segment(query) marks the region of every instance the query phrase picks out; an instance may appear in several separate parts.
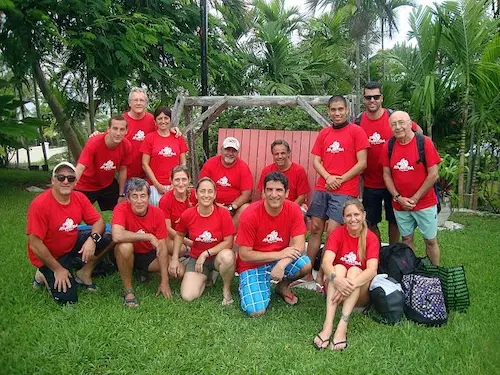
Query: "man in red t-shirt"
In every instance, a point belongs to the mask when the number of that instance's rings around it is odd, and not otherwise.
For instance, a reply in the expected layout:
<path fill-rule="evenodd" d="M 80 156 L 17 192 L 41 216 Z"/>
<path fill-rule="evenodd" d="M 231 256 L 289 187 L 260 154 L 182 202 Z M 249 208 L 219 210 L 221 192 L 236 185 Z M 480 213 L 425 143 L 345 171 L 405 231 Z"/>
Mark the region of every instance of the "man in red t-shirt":
<path fill-rule="evenodd" d="M 28 255 L 31 262 L 37 269 L 33 283 L 34 288 L 45 284 L 50 291 L 55 301 L 61 304 L 77 302 L 78 298 L 76 289 L 77 283 L 91 291 L 96 291 L 97 287 L 92 283 L 92 272 L 97 263 L 107 251 L 111 242 L 109 236 L 103 236 L 105 226 L 104 221 L 86 197 L 82 193 L 74 191 L 76 179 L 76 168 L 68 162 L 62 162 L 55 167 L 52 174 L 52 187 L 35 198 L 28 208 L 27 223 L 28 247 Z M 72 275 L 73 261 L 75 257 L 81 257 L 84 264 L 82 268 L 76 272 L 76 276 Z M 90 231 L 78 231 L 78 225 L 82 221 L 92 226 Z"/>
<path fill-rule="evenodd" d="M 130 162 L 131 145 L 129 141 L 124 138 L 127 131 L 127 120 L 121 115 L 110 117 L 107 132 L 95 136 L 89 139 L 85 145 L 79 158 L 76 168 L 77 184 L 75 189 L 84 193 L 89 199 L 93 203 L 97 201 L 101 210 L 112 210 L 118 202 L 123 201 L 125 196 L 125 185 L 127 174 L 127 167 Z M 118 182 L 115 178 L 116 173 L 118 173 Z"/>
<path fill-rule="evenodd" d="M 393 111 L 382 108 L 383 96 L 381 92 L 381 86 L 379 82 L 371 81 L 366 84 L 363 95 L 363 103 L 366 109 L 357 119 L 356 121 L 367 134 L 370 145 L 367 156 L 367 166 L 363 173 L 363 204 L 365 208 L 369 227 L 377 236 L 380 240 L 380 232 L 378 226 L 382 219 L 382 204 L 384 207 L 386 220 L 388 221 L 389 243 L 393 244 L 399 241 L 400 236 L 392 206 L 392 197 L 385 186 L 383 178 L 383 168 L 380 162 L 380 155 L 385 144 L 393 136 L 389 121 L 389 116 Z M 422 129 L 417 124 L 413 123 L 414 130 L 422 133 Z"/>
<path fill-rule="evenodd" d="M 399 230 L 405 243 L 414 248 L 413 238 L 414 230 L 418 227 L 424 238 L 427 254 L 433 264 L 439 265 L 440 255 L 437 240 L 437 198 L 433 188 L 438 176 L 438 164 L 442 161 L 430 138 L 425 137 L 424 147 L 425 161 L 421 160 L 418 149 L 416 135 L 412 130 L 410 117 L 406 112 L 396 111 L 390 117 L 389 121 L 396 141 L 389 161 L 389 152 L 388 141 L 384 146 L 381 156 L 381 162 L 383 166 L 383 175 L 386 186 L 393 198 L 393 207 Z"/>
<path fill-rule="evenodd" d="M 221 150 L 221 154 L 208 159 L 201 169 L 199 178 L 208 177 L 212 179 L 216 184 L 216 202 L 225 206 L 233 218 L 233 222 L 236 228 L 238 227 L 239 218 L 244 210 L 248 207 L 248 203 L 251 199 L 251 195 L 253 186 L 253 180 L 252 175 L 247 163 L 242 160 L 237 156 L 240 148 L 240 143 L 235 137 L 227 137 L 223 142 Z"/>
<path fill-rule="evenodd" d="M 271 279 L 277 282 L 276 292 L 287 304 L 294 305 L 299 301 L 290 288 L 290 283 L 311 272 L 311 261 L 305 254 L 305 239 L 306 229 L 302 212 L 297 204 L 286 199 L 289 189 L 287 176 L 280 172 L 270 172 L 264 179 L 264 199 L 252 203 L 242 215 L 236 239 L 239 248 L 237 262 L 237 270 L 239 274 L 239 292 L 241 300 L 241 309 L 252 316 L 259 316 L 265 313 L 270 301 L 271 293 L 270 287 Z"/>
<path fill-rule="evenodd" d="M 304 167 L 291 161 L 291 152 L 290 147 L 287 141 L 282 139 L 277 139 L 271 145 L 271 152 L 273 156 L 274 162 L 263 169 L 261 173 L 257 189 L 262 192 L 264 179 L 267 174 L 274 171 L 279 171 L 286 175 L 289 182 L 289 193 L 287 199 L 295 202 L 300 206 L 305 205 L 307 195 L 310 191 L 307 175 Z M 307 205 L 303 208 L 307 209 Z"/>
<path fill-rule="evenodd" d="M 327 222 L 327 234 L 339 226 L 343 224 L 342 209 L 344 204 L 349 198 L 358 196 L 358 188 L 360 175 L 366 166 L 367 150 L 370 146 L 365 132 L 358 126 L 347 121 L 348 107 L 346 99 L 342 96 L 332 96 L 328 103 L 328 111 L 333 126 L 322 129 L 318 135 L 312 150 L 314 156 L 313 163 L 315 169 L 319 175 L 314 194 L 307 213 L 311 218 L 311 236 L 308 243 L 307 254 L 312 259 L 316 258 L 322 239 L 322 234 Z M 317 278 L 317 283 L 321 288 L 323 284 L 323 275 L 320 268 Z M 311 281 L 314 277 L 310 273 L 304 280 Z"/>
<path fill-rule="evenodd" d="M 118 268 L 124 287 L 124 305 L 128 307 L 137 307 L 138 303 L 135 291 L 132 287 L 132 277 L 133 269 L 145 272 L 155 272 L 160 274 L 160 284 L 156 295 L 162 294 L 165 298 L 171 298 L 168 270 L 168 252 L 166 243 L 167 231 L 163 211 L 149 203 L 149 185 L 144 179 L 133 178 L 128 182 L 127 195 L 127 201 L 118 204 L 113 211 L 112 223 L 112 233 L 113 241 L 117 243 L 115 247 L 115 255 Z"/>

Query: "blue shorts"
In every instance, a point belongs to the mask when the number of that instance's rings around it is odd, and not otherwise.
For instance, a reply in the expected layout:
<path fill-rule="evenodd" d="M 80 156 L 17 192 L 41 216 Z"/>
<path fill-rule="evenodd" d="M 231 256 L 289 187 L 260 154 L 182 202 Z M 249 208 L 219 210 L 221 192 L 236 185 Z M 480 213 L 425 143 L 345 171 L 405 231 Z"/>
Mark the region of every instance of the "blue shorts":
<path fill-rule="evenodd" d="M 316 190 L 314 193 L 312 200 L 307 213 L 307 216 L 314 217 L 318 217 L 324 219 L 330 219 L 340 224 L 344 224 L 342 212 L 344 203 L 349 199 L 352 198 L 351 196 L 332 193 L 332 192 Z"/>
<path fill-rule="evenodd" d="M 394 210 L 397 224 L 401 235 L 404 237 L 410 236 L 418 226 L 420 231 L 425 239 L 433 239 L 437 237 L 437 206 L 435 205 L 424 209 L 416 211 L 402 211 Z"/>
<path fill-rule="evenodd" d="M 270 303 L 271 289 L 271 278 L 270 273 L 277 261 L 274 261 L 253 269 L 242 272 L 239 276 L 239 293 L 241 301 L 241 307 L 243 311 L 249 314 L 265 311 Z M 285 269 L 284 276 L 285 278 L 297 276 L 302 268 L 311 262 L 308 256 L 302 254 L 302 256 L 288 265 Z"/>

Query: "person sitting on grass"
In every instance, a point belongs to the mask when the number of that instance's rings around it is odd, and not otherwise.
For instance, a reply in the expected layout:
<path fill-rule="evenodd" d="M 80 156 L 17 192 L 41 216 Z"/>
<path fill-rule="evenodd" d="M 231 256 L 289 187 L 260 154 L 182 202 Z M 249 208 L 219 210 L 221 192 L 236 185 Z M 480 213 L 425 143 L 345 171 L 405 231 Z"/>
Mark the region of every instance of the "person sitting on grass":
<path fill-rule="evenodd" d="M 133 268 L 144 272 L 154 272 L 160 274 L 160 282 L 156 296 L 162 294 L 166 299 L 171 297 L 168 272 L 168 252 L 166 242 L 167 233 L 164 214 L 160 209 L 149 204 L 150 185 L 144 180 L 139 178 L 133 178 L 128 182 L 127 193 L 127 201 L 118 204 L 113 212 L 112 221 L 112 239 L 116 242 L 115 251 L 116 263 L 124 286 L 123 302 L 126 307 L 139 307 L 135 292 L 132 286 L 132 278 Z"/>
<path fill-rule="evenodd" d="M 239 246 L 237 262 L 237 270 L 239 274 L 239 292 L 241 300 L 241 307 L 243 311 L 254 317 L 264 314 L 270 302 L 271 294 L 271 279 L 277 282 L 276 292 L 288 305 L 294 305 L 298 303 L 298 299 L 290 288 L 290 283 L 311 272 L 311 261 L 305 254 L 305 240 L 306 228 L 301 209 L 299 205 L 286 199 L 289 189 L 287 176 L 280 172 L 271 172 L 265 176 L 263 184 L 263 199 L 253 203 L 242 213 L 236 241 Z"/>
<path fill-rule="evenodd" d="M 231 283 L 234 276 L 235 264 L 235 256 L 232 250 L 234 235 L 236 231 L 230 214 L 226 208 L 215 204 L 216 194 L 216 185 L 210 178 L 204 177 L 199 180 L 196 186 L 196 196 L 198 200 L 198 205 L 188 209 L 181 214 L 180 220 L 176 227 L 177 233 L 174 240 L 173 254 L 169 269 L 170 275 L 179 276 L 182 270 L 179 261 L 179 255 L 186 236 L 193 240 L 189 258 L 181 285 L 181 298 L 186 301 L 192 301 L 198 298 L 203 294 L 206 284 L 211 282 L 211 275 L 214 270 L 219 272 L 223 280 L 223 305 L 228 305 L 233 303 L 231 291 Z"/>
<path fill-rule="evenodd" d="M 368 287 L 371 281 L 377 273 L 380 243 L 377 236 L 367 228 L 366 215 L 363 205 L 357 198 L 351 198 L 343 204 L 343 219 L 345 224 L 334 230 L 328 238 L 323 257 L 322 266 L 324 273 L 328 278 L 327 282 L 326 315 L 322 330 L 314 337 L 313 344 L 317 349 L 325 349 L 329 347 L 334 350 L 343 350 L 347 348 L 347 329 L 349 318 L 355 306 L 366 306 L 369 301 Z M 334 319 L 337 306 L 342 304 L 341 316 L 335 332 L 332 337 Z"/>
<path fill-rule="evenodd" d="M 173 255 L 173 242 L 176 234 L 176 230 L 182 213 L 192 207 L 196 206 L 197 202 L 195 190 L 190 187 L 190 180 L 189 169 L 184 165 L 178 165 L 172 169 L 171 176 L 171 182 L 173 189 L 169 191 L 161 197 L 159 204 L 159 208 L 163 211 L 165 215 L 167 231 L 168 231 L 167 244 L 169 255 Z M 187 254 L 193 243 L 194 242 L 186 236 L 179 252 L 179 257 L 183 257 Z M 182 279 L 184 272 L 184 265 L 180 264 L 178 277 Z"/>
<path fill-rule="evenodd" d="M 103 237 L 105 223 L 99 214 L 84 194 L 74 190 L 76 179 L 76 168 L 68 162 L 61 162 L 53 169 L 52 178 L 52 187 L 36 197 L 29 206 L 27 215 L 28 255 L 31 262 L 37 269 L 33 282 L 36 287 L 45 285 L 56 302 L 60 304 L 73 303 L 77 302 L 78 298 L 76 286 L 80 285 L 90 291 L 97 291 L 97 287 L 92 283 L 92 271 L 98 262 L 110 248 L 111 241 L 108 236 Z M 72 271 L 73 258 L 81 256 L 84 266 L 73 276 Z M 77 226 L 82 221 L 92 226 L 90 231 L 78 231 Z"/>

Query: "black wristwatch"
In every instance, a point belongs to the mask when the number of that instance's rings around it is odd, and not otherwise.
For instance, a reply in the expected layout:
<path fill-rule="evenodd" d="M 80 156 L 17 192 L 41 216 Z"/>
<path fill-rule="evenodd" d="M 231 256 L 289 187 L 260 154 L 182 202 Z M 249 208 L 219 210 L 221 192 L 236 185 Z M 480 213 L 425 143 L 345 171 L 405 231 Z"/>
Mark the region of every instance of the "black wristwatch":
<path fill-rule="evenodd" d="M 124 193 L 120 194 L 119 193 L 119 197 L 126 197 L 126 194 Z"/>
<path fill-rule="evenodd" d="M 234 204 L 230 204 L 226 206 L 231 216 L 235 216 L 233 215 L 235 214 L 237 209 L 232 205 Z"/>
<path fill-rule="evenodd" d="M 102 239 L 102 235 L 98 233 L 94 232 L 96 233 L 91 233 L 90 237 L 91 237 L 94 242 L 95 243 L 97 244 Z"/>

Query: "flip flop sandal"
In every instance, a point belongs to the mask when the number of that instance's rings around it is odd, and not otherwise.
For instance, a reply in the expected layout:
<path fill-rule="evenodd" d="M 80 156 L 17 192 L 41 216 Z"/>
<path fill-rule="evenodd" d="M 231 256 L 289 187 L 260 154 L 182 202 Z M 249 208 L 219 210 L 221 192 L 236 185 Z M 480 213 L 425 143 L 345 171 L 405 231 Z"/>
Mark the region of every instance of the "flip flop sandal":
<path fill-rule="evenodd" d="M 278 290 L 276 290 L 276 294 L 281 297 L 284 301 L 286 303 L 290 305 L 296 305 L 299 301 L 295 294 L 291 290 L 289 295 L 285 295 L 285 294 Z"/>
<path fill-rule="evenodd" d="M 345 351 L 343 350 L 347 349 L 348 345 L 347 338 L 346 340 L 337 342 L 336 343 L 332 341 L 331 346 L 332 344 L 332 350 L 335 351 Z M 338 345 L 343 345 L 341 344 L 345 344 L 345 347 L 341 349 L 336 349 L 334 348 Z"/>
<path fill-rule="evenodd" d="M 222 305 L 224 306 L 228 306 L 233 304 L 234 303 L 234 299 L 232 299 L 232 298 L 228 300 L 229 299 L 223 298 Z"/>
<path fill-rule="evenodd" d="M 76 275 L 74 279 L 78 286 L 86 289 L 89 291 L 93 292 L 97 292 L 98 291 L 98 287 L 93 283 L 89 284 L 86 284 L 78 277 Z"/>
<path fill-rule="evenodd" d="M 329 347 L 331 339 L 331 337 L 329 337 L 325 339 L 322 338 L 318 332 L 313 339 L 312 343 L 314 347 L 318 350 L 324 350 Z M 317 345 L 315 341 L 315 340 L 317 337 L 320 341 L 320 345 Z M 322 346 L 325 344 L 326 342 L 326 346 Z"/>
<path fill-rule="evenodd" d="M 135 290 L 133 289 L 125 289 L 123 293 L 123 305 L 126 307 L 139 307 L 139 305 L 135 294 Z M 129 294 L 133 294 L 133 297 L 131 298 L 127 298 L 125 297 Z"/>
<path fill-rule="evenodd" d="M 43 289 L 45 288 L 45 284 L 42 282 L 38 282 L 35 277 L 34 277 L 32 281 L 32 286 L 33 288 L 38 290 Z"/>

